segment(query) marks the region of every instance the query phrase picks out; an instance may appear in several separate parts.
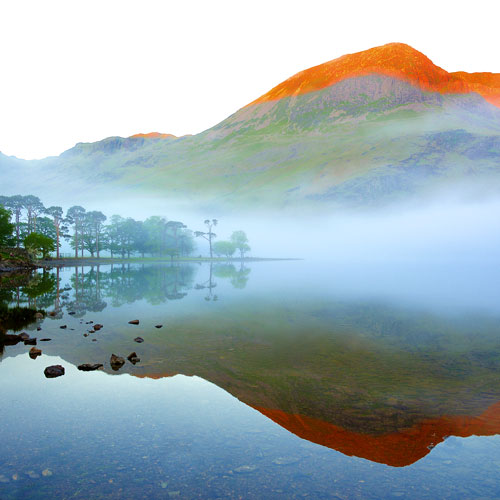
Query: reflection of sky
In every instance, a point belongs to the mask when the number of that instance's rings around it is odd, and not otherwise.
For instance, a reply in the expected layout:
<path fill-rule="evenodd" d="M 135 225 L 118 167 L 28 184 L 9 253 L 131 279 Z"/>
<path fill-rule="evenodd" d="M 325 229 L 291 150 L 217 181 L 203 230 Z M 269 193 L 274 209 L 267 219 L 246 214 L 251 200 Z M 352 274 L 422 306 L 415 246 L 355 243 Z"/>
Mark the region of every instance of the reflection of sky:
<path fill-rule="evenodd" d="M 500 438 L 450 438 L 435 448 L 425 458 L 409 467 L 396 469 L 342 454 L 304 441 L 294 436 L 212 384 L 196 377 L 177 376 L 160 380 L 138 379 L 128 375 L 110 376 L 101 372 L 83 373 L 60 358 L 43 355 L 34 361 L 25 354 L 3 360 L 0 366 L 2 404 L 0 410 L 3 432 L 0 453 L 0 474 L 8 478 L 17 473 L 21 479 L 0 484 L 0 498 L 7 498 L 6 493 L 14 494 L 14 498 L 37 498 L 60 492 L 82 498 L 116 494 L 123 487 L 131 496 L 149 494 L 152 498 L 176 495 L 186 499 L 199 494 L 206 498 L 243 496 L 247 498 L 290 498 L 308 493 L 316 498 L 330 498 L 333 492 L 349 497 L 354 494 L 374 498 L 388 498 L 387 492 L 397 493 L 396 497 L 413 498 L 462 498 L 466 496 L 492 496 L 497 492 L 496 475 L 500 458 Z M 43 368 L 51 364 L 64 364 L 67 375 L 56 379 L 44 379 Z M 50 478 L 38 478 L 34 489 L 26 471 L 38 473 L 49 468 L 53 474 Z"/>

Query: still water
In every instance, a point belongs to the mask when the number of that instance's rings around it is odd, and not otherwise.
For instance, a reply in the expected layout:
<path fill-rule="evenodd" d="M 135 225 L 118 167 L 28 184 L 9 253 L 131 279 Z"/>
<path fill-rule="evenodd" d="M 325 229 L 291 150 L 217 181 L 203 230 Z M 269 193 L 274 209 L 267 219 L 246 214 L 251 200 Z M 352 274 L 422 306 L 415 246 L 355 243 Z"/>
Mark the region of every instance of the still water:
<path fill-rule="evenodd" d="M 24 343 L 4 346 L 0 365 L 2 438 L 0 449 L 0 499 L 61 498 L 334 498 L 500 499 L 500 331 L 500 280 L 491 265 L 473 269 L 438 266 L 363 269 L 299 261 L 218 264 L 138 264 L 54 269 L 2 288 L 2 299 L 12 305 L 29 305 L 47 310 L 47 317 L 22 329 L 37 340 L 42 355 L 32 360 Z M 135 350 L 141 362 L 114 370 L 110 365 L 111 353 L 125 358 Z M 61 364 L 66 375 L 53 379 L 44 378 L 44 368 Z M 76 367 L 83 363 L 103 363 L 103 370 L 82 373 Z M 95 323 L 103 324 L 102 330 L 92 331 Z M 138 318 L 138 326 L 127 323 Z"/>

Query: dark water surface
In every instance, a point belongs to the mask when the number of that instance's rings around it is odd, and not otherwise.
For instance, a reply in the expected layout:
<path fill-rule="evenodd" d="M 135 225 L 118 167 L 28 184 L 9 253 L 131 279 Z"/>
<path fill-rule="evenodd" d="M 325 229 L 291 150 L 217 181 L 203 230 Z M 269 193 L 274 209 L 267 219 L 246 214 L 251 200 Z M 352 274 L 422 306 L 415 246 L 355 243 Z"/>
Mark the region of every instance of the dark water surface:
<path fill-rule="evenodd" d="M 352 268 L 301 261 L 238 264 L 140 264 L 53 269 L 0 288 L 1 299 L 12 307 L 18 304 L 42 308 L 52 315 L 21 330 L 36 338 L 43 354 L 35 360 L 28 357 L 29 344 L 4 345 L 0 366 L 1 396 L 0 499 L 61 498 L 325 498 L 500 499 L 500 281 L 496 267 L 416 266 Z M 142 361 L 113 370 L 109 363 L 111 354 L 126 357 L 134 350 Z M 63 364 L 67 374 L 55 379 L 44 378 L 45 366 Z M 104 363 L 103 371 L 81 372 L 76 367 L 83 363 Z M 91 321 L 105 325 L 93 333 Z M 137 318 L 140 325 L 127 324 Z M 139 335 L 145 342 L 133 342 Z"/>

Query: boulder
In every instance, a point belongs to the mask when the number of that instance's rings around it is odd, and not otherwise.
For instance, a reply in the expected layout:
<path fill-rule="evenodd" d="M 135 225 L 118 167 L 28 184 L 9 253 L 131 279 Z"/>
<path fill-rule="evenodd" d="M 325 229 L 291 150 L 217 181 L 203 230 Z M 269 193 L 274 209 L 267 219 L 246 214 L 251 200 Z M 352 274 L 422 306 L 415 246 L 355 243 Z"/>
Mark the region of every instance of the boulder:
<path fill-rule="evenodd" d="M 46 378 L 54 378 L 65 375 L 65 370 L 63 366 L 59 365 L 53 365 L 48 367 L 44 369 L 44 374 Z"/>
<path fill-rule="evenodd" d="M 94 371 L 103 368 L 103 364 L 95 363 L 97 364 L 82 364 L 78 366 L 78 370 L 85 371 Z"/>
<path fill-rule="evenodd" d="M 127 358 L 131 363 L 135 365 L 136 363 L 140 361 L 140 358 L 138 357 L 136 352 L 132 352 Z"/>
<path fill-rule="evenodd" d="M 125 363 L 125 362 L 124 358 L 117 356 L 114 354 L 112 354 L 110 360 L 110 364 L 112 369 L 116 371 L 120 369 Z"/>
<path fill-rule="evenodd" d="M 41 350 L 34 347 L 32 347 L 29 352 L 29 356 L 31 359 L 35 359 L 42 354 L 42 352 Z"/>

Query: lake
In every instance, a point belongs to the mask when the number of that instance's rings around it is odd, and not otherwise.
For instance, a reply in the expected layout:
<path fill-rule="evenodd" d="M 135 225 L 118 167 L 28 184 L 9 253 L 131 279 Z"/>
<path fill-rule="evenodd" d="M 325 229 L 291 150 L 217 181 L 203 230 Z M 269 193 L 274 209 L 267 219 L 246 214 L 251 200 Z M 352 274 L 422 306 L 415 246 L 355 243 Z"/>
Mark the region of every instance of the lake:
<path fill-rule="evenodd" d="M 30 280 L 3 286 L 1 298 L 11 306 L 28 305 L 46 310 L 47 317 L 20 329 L 36 339 L 42 355 L 31 360 L 25 343 L 4 346 L 0 364 L 2 437 L 0 451 L 0 499 L 72 498 L 81 499 L 197 498 L 470 499 L 500 498 L 500 269 L 488 262 L 470 266 L 447 264 L 364 266 L 303 261 L 285 261 L 209 263 L 134 263 L 39 270 Z M 56 378 L 45 378 L 44 368 L 62 364 L 66 375 Z M 85 373 L 76 367 L 85 363 L 102 363 L 103 369 Z M 109 366 L 112 353 L 125 359 L 123 367 Z M 126 359 L 134 351 L 141 360 L 134 364 Z"/>

